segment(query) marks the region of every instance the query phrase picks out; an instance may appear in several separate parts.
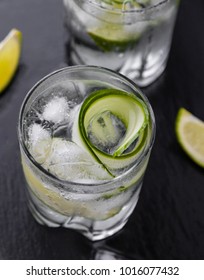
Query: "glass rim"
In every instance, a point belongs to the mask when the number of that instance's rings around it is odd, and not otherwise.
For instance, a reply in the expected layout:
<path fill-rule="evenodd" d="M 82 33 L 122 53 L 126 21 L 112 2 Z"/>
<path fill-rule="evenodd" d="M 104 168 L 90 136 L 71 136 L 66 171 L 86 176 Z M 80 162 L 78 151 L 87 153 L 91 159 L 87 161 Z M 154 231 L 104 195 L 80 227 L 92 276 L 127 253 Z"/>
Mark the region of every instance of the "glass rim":
<path fill-rule="evenodd" d="M 22 103 L 19 114 L 18 123 L 18 130 L 17 128 L 18 136 L 18 140 L 21 148 L 22 148 L 27 160 L 44 176 L 53 181 L 61 186 L 66 187 L 70 190 L 70 185 L 73 192 L 74 185 L 78 188 L 81 186 L 83 190 L 89 187 L 94 192 L 93 186 L 97 187 L 103 186 L 103 189 L 100 191 L 105 191 L 104 187 L 105 185 L 107 190 L 114 189 L 114 183 L 127 178 L 142 161 L 142 160 L 148 153 L 151 150 L 154 143 L 156 131 L 156 127 L 154 113 L 150 104 L 146 96 L 145 96 L 134 82 L 121 74 L 109 69 L 102 67 L 97 66 L 81 65 L 77 65 L 75 66 L 70 66 L 59 69 L 52 72 L 45 76 L 36 83 L 34 85 L 28 92 L 25 97 Z M 45 81 L 49 79 L 58 74 L 68 71 L 69 72 L 76 71 L 78 70 L 84 71 L 91 70 L 101 72 L 117 77 L 130 84 L 134 89 L 140 96 L 147 106 L 150 114 L 151 124 L 151 134 L 149 142 L 144 148 L 133 166 L 120 175 L 108 180 L 95 181 L 92 183 L 72 181 L 73 180 L 62 180 L 53 175 L 41 166 L 34 158 L 29 151 L 25 143 L 25 139 L 22 132 L 22 125 L 24 110 L 27 103 L 30 98 L 37 88 Z"/>
<path fill-rule="evenodd" d="M 151 13 L 152 12 L 156 9 L 160 9 L 160 8 L 168 3 L 175 0 L 161 0 L 154 4 L 152 4 L 146 7 L 137 8 L 137 9 L 122 10 L 119 8 L 117 8 L 107 4 L 107 5 L 102 6 L 101 3 L 96 0 L 88 0 L 88 4 L 89 3 L 95 7 L 99 8 L 100 9 L 107 10 L 111 12 L 114 12 L 120 14 L 130 14 L 134 13 L 141 14 L 145 12 Z M 78 0 L 81 2 L 86 2 L 87 4 L 87 0 Z M 117 5 L 117 2 L 116 3 Z"/>
<path fill-rule="evenodd" d="M 64 7 L 74 4 L 80 9 L 86 13 L 102 21 L 109 23 L 119 24 L 123 24 L 127 25 L 135 23 L 139 21 L 153 20 L 156 19 L 162 15 L 162 12 L 166 12 L 170 9 L 175 8 L 175 10 L 178 5 L 177 0 L 158 0 L 158 2 L 150 5 L 146 7 L 125 9 L 117 8 L 109 4 L 103 5 L 101 1 L 95 0 L 72 0 L 72 4 L 70 0 L 64 0 Z M 104 17 L 104 13 L 107 13 L 108 16 Z"/>

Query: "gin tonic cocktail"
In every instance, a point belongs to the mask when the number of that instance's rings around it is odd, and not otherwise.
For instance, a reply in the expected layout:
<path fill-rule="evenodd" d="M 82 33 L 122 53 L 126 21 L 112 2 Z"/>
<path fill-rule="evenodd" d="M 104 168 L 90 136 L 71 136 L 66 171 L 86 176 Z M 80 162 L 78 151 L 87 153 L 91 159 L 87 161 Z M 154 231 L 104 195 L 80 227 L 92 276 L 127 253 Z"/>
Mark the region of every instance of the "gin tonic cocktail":
<path fill-rule="evenodd" d="M 67 46 L 71 64 L 81 64 L 102 66 L 120 72 L 133 80 L 140 86 L 144 86 L 148 85 L 161 75 L 165 68 L 170 48 L 175 21 L 179 4 L 179 0 L 64 0 L 64 4 L 66 12 L 66 17 L 65 21 L 70 35 Z"/>
<path fill-rule="evenodd" d="M 124 77 L 109 70 L 101 68 L 86 66 L 75 66 L 66 68 L 53 73 L 46 77 L 33 87 L 25 99 L 21 109 L 18 129 L 23 169 L 27 183 L 27 195 L 30 209 L 37 221 L 42 224 L 53 227 L 61 226 L 78 230 L 92 240 L 98 240 L 111 235 L 121 229 L 127 221 L 137 202 L 154 139 L 155 129 L 154 116 L 149 102 L 135 85 Z"/>

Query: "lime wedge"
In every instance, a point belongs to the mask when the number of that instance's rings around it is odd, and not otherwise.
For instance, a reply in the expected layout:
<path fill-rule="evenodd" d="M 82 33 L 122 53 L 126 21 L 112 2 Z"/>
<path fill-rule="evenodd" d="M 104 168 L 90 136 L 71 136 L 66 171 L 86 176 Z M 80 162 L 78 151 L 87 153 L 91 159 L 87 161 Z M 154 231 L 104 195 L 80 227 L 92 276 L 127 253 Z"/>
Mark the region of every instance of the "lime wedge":
<path fill-rule="evenodd" d="M 21 51 L 22 34 L 19 30 L 15 29 L 12 29 L 6 37 L 0 44 L 0 66 L 1 64 L 0 71 L 0 93 L 7 87 L 14 75 L 18 65 Z"/>
<path fill-rule="evenodd" d="M 92 154 L 98 162 L 102 163 L 107 170 L 112 174 L 110 170 L 115 169 L 122 169 L 133 163 L 138 156 L 146 142 L 148 130 L 149 114 L 145 104 L 133 94 L 116 89 L 104 89 L 91 93 L 81 106 L 78 118 L 78 126 L 76 129 L 76 121 L 73 128 L 73 141 L 84 148 Z M 111 143 L 111 148 L 106 150 L 108 141 Z M 91 141 L 94 137 L 95 141 Z M 97 140 L 99 144 L 97 145 Z M 91 132 L 92 138 L 90 135 Z"/>
<path fill-rule="evenodd" d="M 176 135 L 179 142 L 182 148 L 193 161 L 202 167 L 204 167 L 204 122 L 203 122 L 185 109 L 184 108 L 180 108 L 177 115 L 176 122 Z"/>
<path fill-rule="evenodd" d="M 112 24 L 102 24 L 104 25 L 88 30 L 89 37 L 90 36 L 99 48 L 105 52 L 115 51 L 119 52 L 123 52 L 128 48 L 130 48 L 139 41 L 140 37 L 140 33 L 129 33 L 125 31 L 123 26 Z"/>

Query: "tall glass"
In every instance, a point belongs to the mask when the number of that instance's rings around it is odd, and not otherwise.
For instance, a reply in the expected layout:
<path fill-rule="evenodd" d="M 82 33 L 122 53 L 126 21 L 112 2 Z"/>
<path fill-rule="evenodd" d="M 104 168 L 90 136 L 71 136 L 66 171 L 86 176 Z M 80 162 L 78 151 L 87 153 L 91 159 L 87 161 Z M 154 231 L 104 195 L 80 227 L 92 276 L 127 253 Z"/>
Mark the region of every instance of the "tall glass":
<path fill-rule="evenodd" d="M 71 64 L 76 64 L 95 65 L 105 67 L 117 71 L 134 80 L 140 86 L 147 86 L 158 78 L 165 69 L 171 44 L 172 36 L 179 4 L 179 0 L 83 0 L 64 0 L 64 4 L 66 12 L 66 23 L 70 36 L 67 46 Z"/>
<path fill-rule="evenodd" d="M 37 83 L 28 93 L 22 105 L 19 118 L 18 132 L 23 168 L 27 184 L 26 189 L 29 207 L 36 220 L 41 224 L 53 227 L 63 227 L 77 230 L 91 240 L 98 240 L 114 234 L 124 226 L 137 203 L 149 157 L 154 140 L 155 132 L 155 124 L 153 112 L 147 99 L 133 82 L 121 75 L 109 70 L 93 66 L 74 66 L 62 69 L 50 74 Z M 82 109 L 93 94 L 97 98 L 101 93 L 106 96 L 107 91 L 114 93 L 116 99 L 125 93 L 129 96 L 145 106 L 146 113 L 149 117 L 146 126 L 140 135 L 131 146 L 129 151 L 121 156 L 111 156 L 106 154 L 102 160 L 97 160 L 101 157 L 94 155 L 85 147 L 77 134 L 81 121 L 87 120 L 87 114 L 80 119 L 80 115 L 86 110 Z M 105 109 L 98 117 L 97 122 L 91 121 L 88 127 L 89 133 L 93 126 L 101 124 L 103 118 L 120 136 L 122 123 L 105 108 L 112 102 L 104 102 Z M 129 116 L 129 106 L 124 110 L 126 96 L 120 106 L 116 106 L 115 110 L 127 115 L 130 122 L 127 128 L 128 132 L 134 119 L 134 108 Z M 101 108 L 101 104 L 95 111 L 97 117 Z M 93 128 L 92 136 L 99 133 Z"/>

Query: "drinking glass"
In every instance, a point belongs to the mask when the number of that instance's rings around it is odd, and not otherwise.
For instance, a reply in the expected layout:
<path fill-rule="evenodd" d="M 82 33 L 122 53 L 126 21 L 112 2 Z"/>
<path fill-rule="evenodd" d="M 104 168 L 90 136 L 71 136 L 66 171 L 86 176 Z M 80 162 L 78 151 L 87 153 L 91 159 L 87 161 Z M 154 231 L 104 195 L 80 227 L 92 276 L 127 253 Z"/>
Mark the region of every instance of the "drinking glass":
<path fill-rule="evenodd" d="M 121 75 L 110 70 L 94 66 L 74 66 L 61 69 L 50 74 L 37 83 L 28 93 L 21 107 L 18 126 L 18 133 L 23 169 L 26 181 L 26 191 L 28 199 L 28 205 L 35 219 L 41 224 L 51 227 L 63 227 L 77 230 L 91 240 L 99 240 L 112 235 L 121 229 L 126 223 L 137 203 L 148 161 L 155 137 L 155 123 L 153 111 L 147 99 L 133 82 Z M 116 131 L 116 138 L 115 143 L 117 147 L 118 138 L 124 138 L 121 134 L 124 129 L 128 131 L 135 125 L 134 118 L 135 110 L 143 110 L 141 106 L 145 108 L 144 112 L 148 116 L 145 127 L 138 138 L 128 147 L 129 151 L 119 156 L 112 156 L 105 152 L 98 151 L 97 156 L 85 145 L 78 134 L 81 120 L 87 122 L 89 111 L 85 114 L 87 103 L 93 115 L 88 127 L 88 137 L 96 138 L 97 132 L 104 128 L 103 120 L 111 127 L 109 137 L 113 135 L 112 129 Z M 129 123 L 125 128 L 116 116 L 111 113 L 111 106 L 120 114 L 127 116 Z M 113 94 L 116 101 L 123 97 L 121 105 L 111 101 L 112 95 L 109 102 L 103 102 L 109 92 Z M 90 96 L 98 100 L 98 96 L 102 96 L 101 101 L 105 109 L 100 114 L 101 104 L 95 106 Z M 139 105 L 130 109 L 132 105 L 125 107 L 126 98 L 129 103 L 132 99 Z M 109 140 L 104 139 L 102 149 L 109 145 Z M 99 153 L 104 156 L 100 159 Z M 96 113 L 97 121 L 94 120 L 95 115 Z"/>
<path fill-rule="evenodd" d="M 70 35 L 67 44 L 67 51 L 70 64 L 76 64 L 95 65 L 105 67 L 119 72 L 131 79 L 135 81 L 138 86 L 147 86 L 158 78 L 162 73 L 166 66 L 171 44 L 174 27 L 179 4 L 179 0 L 64 0 L 65 14 L 65 22 Z"/>

